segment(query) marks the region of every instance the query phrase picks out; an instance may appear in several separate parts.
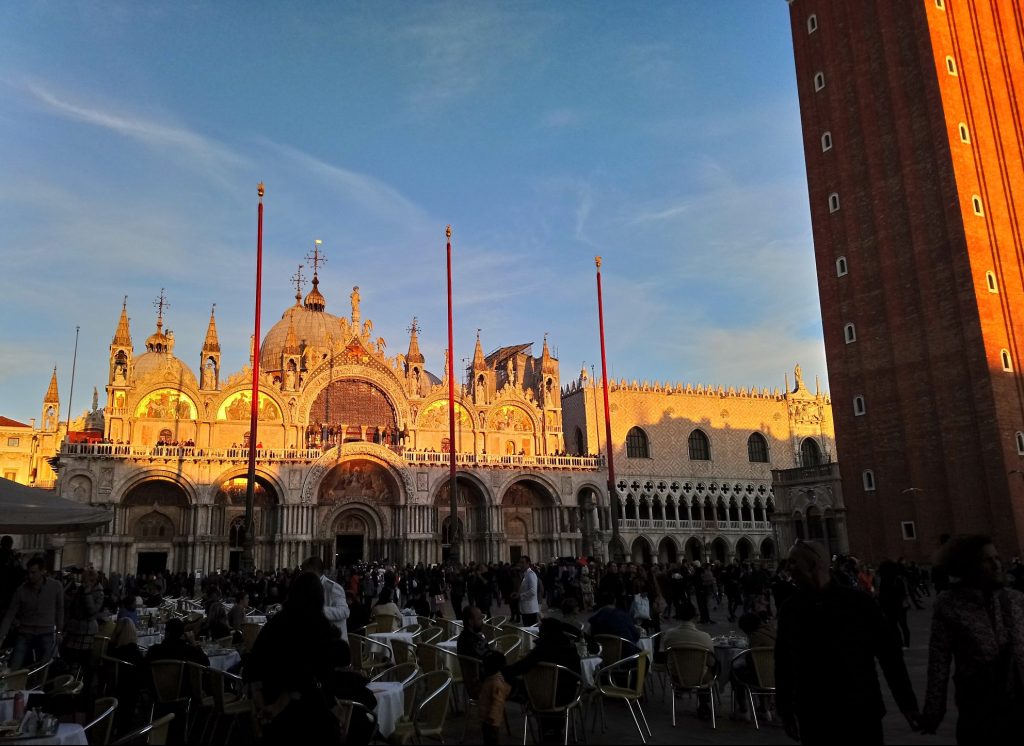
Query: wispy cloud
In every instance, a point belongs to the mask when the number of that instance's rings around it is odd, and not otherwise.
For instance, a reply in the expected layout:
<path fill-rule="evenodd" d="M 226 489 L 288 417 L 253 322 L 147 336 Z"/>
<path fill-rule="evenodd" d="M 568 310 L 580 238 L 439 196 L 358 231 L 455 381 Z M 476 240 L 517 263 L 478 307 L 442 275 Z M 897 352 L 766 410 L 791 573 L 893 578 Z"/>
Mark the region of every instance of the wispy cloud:
<path fill-rule="evenodd" d="M 29 83 L 25 89 L 37 102 L 45 106 L 49 111 L 65 118 L 86 123 L 109 130 L 151 146 L 171 148 L 188 153 L 199 162 L 219 167 L 244 165 L 246 160 L 226 146 L 186 128 L 170 126 L 141 117 L 127 115 L 121 112 L 106 111 L 89 104 L 73 101 L 38 83 Z"/>
<path fill-rule="evenodd" d="M 579 123 L 582 118 L 581 114 L 578 109 L 568 108 L 558 108 L 547 112 L 543 115 L 540 122 L 542 127 L 555 129 L 572 127 Z"/>

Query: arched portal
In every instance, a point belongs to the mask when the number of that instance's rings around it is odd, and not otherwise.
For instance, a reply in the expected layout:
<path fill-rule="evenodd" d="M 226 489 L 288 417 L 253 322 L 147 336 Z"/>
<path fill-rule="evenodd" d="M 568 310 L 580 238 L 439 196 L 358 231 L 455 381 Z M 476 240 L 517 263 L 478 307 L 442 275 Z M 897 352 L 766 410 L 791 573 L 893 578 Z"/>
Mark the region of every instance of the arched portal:
<path fill-rule="evenodd" d="M 775 544 L 772 538 L 769 537 L 764 539 L 761 543 L 760 553 L 762 558 L 768 560 L 775 560 Z"/>
<path fill-rule="evenodd" d="M 350 564 L 354 556 L 368 562 L 399 556 L 398 537 L 390 535 L 388 518 L 394 506 L 400 503 L 401 488 L 398 481 L 389 467 L 368 458 L 356 457 L 343 460 L 324 475 L 317 490 L 318 523 L 322 528 L 324 539 L 323 555 L 329 563 Z"/>
<path fill-rule="evenodd" d="M 181 562 L 187 559 L 184 551 L 178 551 L 186 541 L 184 537 L 191 533 L 191 510 L 188 497 L 183 487 L 173 481 L 161 479 L 150 479 L 134 486 L 124 496 L 122 504 L 126 509 L 125 524 L 131 526 L 134 542 L 136 575 L 142 575 L 167 570 L 179 569 Z"/>
<path fill-rule="evenodd" d="M 659 543 L 658 552 L 658 561 L 663 564 L 673 563 L 677 561 L 678 555 L 678 549 L 674 540 L 666 535 Z"/>
<path fill-rule="evenodd" d="M 241 568 L 242 550 L 244 539 L 244 522 L 248 479 L 244 476 L 235 476 L 222 481 L 214 497 L 214 505 L 211 515 L 210 533 L 217 538 L 217 544 L 215 564 L 219 567 L 225 567 L 234 572 Z M 269 566 L 273 563 L 271 542 L 277 529 L 277 506 L 280 499 L 273 486 L 262 475 L 257 475 L 253 491 L 253 533 L 256 543 L 254 551 L 258 566 Z"/>
<path fill-rule="evenodd" d="M 727 563 L 729 550 L 728 543 L 721 537 L 717 537 L 711 544 L 711 558 L 723 564 Z"/>
<path fill-rule="evenodd" d="M 737 558 L 742 562 L 747 561 L 753 558 L 753 546 L 749 539 L 744 537 L 737 542 L 736 549 Z"/>
<path fill-rule="evenodd" d="M 478 482 L 466 475 L 456 474 L 457 526 L 456 537 L 459 541 L 461 550 L 460 561 L 486 561 L 488 557 L 484 542 L 486 533 L 490 531 L 486 498 Z M 451 549 L 451 530 L 450 479 L 442 482 L 435 495 L 434 503 L 436 514 L 436 524 L 441 527 L 439 539 L 440 543 L 440 555 L 442 562 L 448 561 Z"/>
<path fill-rule="evenodd" d="M 646 538 L 641 536 L 636 538 L 633 542 L 631 552 L 632 560 L 635 564 L 650 565 L 652 562 L 652 551 L 650 543 Z"/>
<path fill-rule="evenodd" d="M 699 561 L 703 560 L 703 549 L 700 541 L 696 537 L 692 537 L 686 542 L 685 549 L 685 554 L 691 561 Z"/>
<path fill-rule="evenodd" d="M 512 483 L 505 491 L 501 499 L 502 524 L 507 527 L 511 521 L 520 520 L 527 528 L 525 544 L 519 535 L 510 537 L 506 531 L 506 542 L 509 560 L 515 556 L 527 555 L 535 560 L 542 559 L 546 560 L 559 555 L 558 537 L 561 528 L 556 507 L 556 500 L 546 485 L 535 479 L 525 478 Z"/>

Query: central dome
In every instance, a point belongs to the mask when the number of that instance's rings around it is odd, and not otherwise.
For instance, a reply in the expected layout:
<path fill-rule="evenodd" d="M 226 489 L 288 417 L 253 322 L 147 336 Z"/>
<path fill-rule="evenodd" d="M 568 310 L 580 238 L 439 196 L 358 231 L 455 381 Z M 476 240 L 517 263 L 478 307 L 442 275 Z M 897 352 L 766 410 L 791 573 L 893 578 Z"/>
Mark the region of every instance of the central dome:
<path fill-rule="evenodd" d="M 289 329 L 291 329 L 299 349 L 288 352 L 292 354 L 303 352 L 308 348 L 313 347 L 326 353 L 330 347 L 346 340 L 349 334 L 349 324 L 347 320 L 323 311 L 295 304 L 286 310 L 279 321 L 272 327 L 261 342 L 260 359 L 260 368 L 269 373 L 280 372 L 282 368 L 282 356 L 289 342 Z"/>

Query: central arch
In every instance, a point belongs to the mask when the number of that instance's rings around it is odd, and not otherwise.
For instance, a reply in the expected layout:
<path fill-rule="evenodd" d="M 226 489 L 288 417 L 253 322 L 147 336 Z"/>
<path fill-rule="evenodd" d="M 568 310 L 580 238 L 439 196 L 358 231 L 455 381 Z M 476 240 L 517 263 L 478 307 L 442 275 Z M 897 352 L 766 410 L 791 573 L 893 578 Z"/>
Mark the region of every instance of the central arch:
<path fill-rule="evenodd" d="M 474 477 L 466 473 L 456 473 L 457 529 L 457 538 L 461 540 L 463 561 L 487 561 L 486 534 L 491 531 L 487 498 L 484 486 Z M 441 528 L 438 538 L 439 552 L 442 562 L 447 561 L 450 554 L 451 543 L 450 504 L 450 479 L 445 479 L 438 485 L 434 495 L 435 524 Z"/>
<path fill-rule="evenodd" d="M 517 478 L 505 488 L 500 501 L 502 524 L 506 529 L 505 534 L 508 561 L 524 554 L 535 560 L 551 558 L 560 554 L 560 536 L 562 527 L 559 518 L 559 503 L 553 491 L 542 481 L 529 477 Z M 512 535 L 508 531 L 509 526 L 515 530 Z M 519 527 L 520 523 L 525 527 L 525 532 Z"/>
<path fill-rule="evenodd" d="M 239 522 L 244 525 L 248 481 L 245 475 L 236 475 L 225 478 L 221 481 L 213 498 L 213 508 L 210 515 L 210 532 L 215 538 L 218 545 L 216 551 L 222 553 L 216 565 L 234 571 L 241 569 L 242 547 L 239 541 Z M 278 490 L 267 477 L 257 473 L 253 493 L 253 531 L 256 543 L 255 551 L 258 565 L 271 567 L 273 554 L 273 537 L 277 530 L 278 506 L 281 501 Z"/>
<path fill-rule="evenodd" d="M 364 440 L 380 442 L 383 437 L 387 437 L 390 443 L 392 434 L 397 434 L 399 421 L 397 409 L 388 393 L 380 386 L 369 380 L 353 378 L 343 378 L 331 382 L 320 391 L 309 410 L 309 426 L 307 430 L 307 444 L 334 445 L 345 442 Z"/>

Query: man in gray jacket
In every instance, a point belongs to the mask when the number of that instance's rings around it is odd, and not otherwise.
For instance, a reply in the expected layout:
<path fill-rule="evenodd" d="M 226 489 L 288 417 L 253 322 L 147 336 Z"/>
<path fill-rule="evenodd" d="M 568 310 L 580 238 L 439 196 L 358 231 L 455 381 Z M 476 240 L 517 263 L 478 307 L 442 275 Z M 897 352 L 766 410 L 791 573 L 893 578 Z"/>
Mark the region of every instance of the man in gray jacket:
<path fill-rule="evenodd" d="M 10 663 L 12 670 L 23 668 L 27 664 L 44 662 L 52 657 L 56 646 L 56 632 L 64 626 L 64 589 L 57 580 L 47 577 L 44 557 L 36 556 L 29 560 L 27 568 L 27 579 L 16 591 L 0 626 L 0 641 L 4 640 L 15 620 L 19 627 Z"/>
<path fill-rule="evenodd" d="M 317 575 L 320 579 L 324 594 L 324 613 L 329 622 L 339 630 L 342 639 L 348 641 L 347 622 L 350 612 L 344 588 L 324 574 L 324 565 L 322 559 L 314 556 L 307 559 L 302 565 L 303 570 Z"/>

